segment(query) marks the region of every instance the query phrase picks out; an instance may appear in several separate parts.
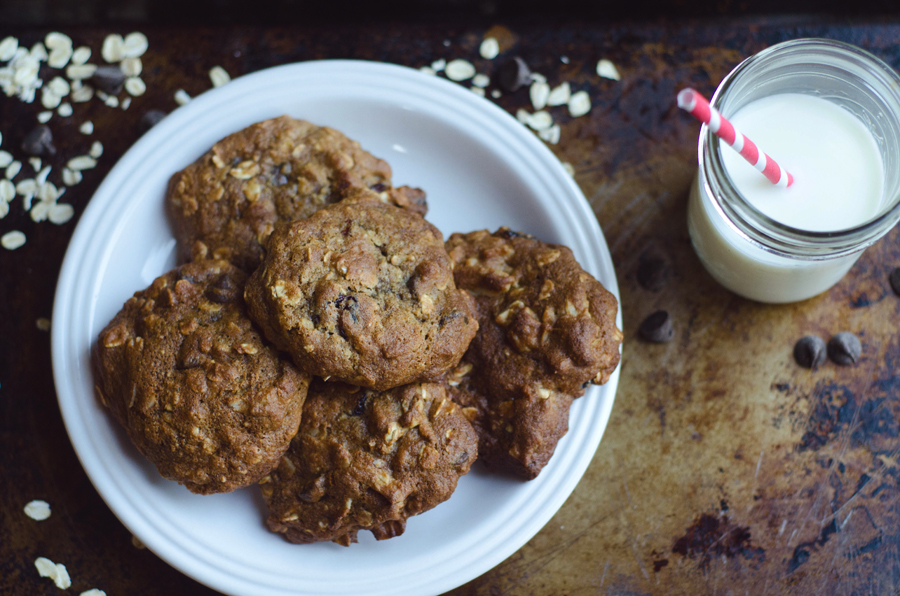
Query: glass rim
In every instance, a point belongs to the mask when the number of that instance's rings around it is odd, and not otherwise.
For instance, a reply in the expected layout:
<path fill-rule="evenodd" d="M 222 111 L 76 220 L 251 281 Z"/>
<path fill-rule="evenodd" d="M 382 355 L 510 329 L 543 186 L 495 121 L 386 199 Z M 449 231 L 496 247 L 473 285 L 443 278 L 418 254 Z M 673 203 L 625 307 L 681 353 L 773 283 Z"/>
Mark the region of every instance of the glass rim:
<path fill-rule="evenodd" d="M 761 249 L 783 256 L 818 260 L 836 258 L 860 251 L 886 234 L 900 219 L 900 197 L 895 197 L 893 206 L 873 218 L 853 227 L 834 231 L 813 231 L 800 229 L 774 220 L 747 201 L 735 187 L 721 160 L 722 142 L 705 124 L 701 128 L 698 146 L 699 167 L 704 171 L 705 189 L 716 210 L 737 233 Z M 718 110 L 728 98 L 728 93 L 738 79 L 754 66 L 778 54 L 797 49 L 825 51 L 837 56 L 854 57 L 873 74 L 880 75 L 900 106 L 900 77 L 894 69 L 870 52 L 844 42 L 819 38 L 802 38 L 778 43 L 745 59 L 723 78 L 709 103 Z M 900 121 L 900 113 L 895 113 L 894 118 Z M 717 189 L 710 186 L 713 181 Z"/>

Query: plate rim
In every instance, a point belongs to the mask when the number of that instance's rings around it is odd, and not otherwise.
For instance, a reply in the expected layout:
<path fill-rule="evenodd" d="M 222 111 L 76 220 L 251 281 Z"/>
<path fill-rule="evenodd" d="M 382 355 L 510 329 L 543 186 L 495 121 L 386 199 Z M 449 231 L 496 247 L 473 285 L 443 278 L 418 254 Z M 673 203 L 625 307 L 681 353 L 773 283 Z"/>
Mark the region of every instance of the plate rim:
<path fill-rule="evenodd" d="M 66 310 L 76 278 L 78 259 L 90 244 L 90 231 L 109 218 L 123 217 L 123 213 L 101 213 L 121 181 L 137 156 L 164 141 L 166 131 L 191 118 L 194 114 L 247 92 L 253 92 L 252 85 L 268 78 L 323 69 L 333 76 L 337 70 L 350 74 L 364 70 L 380 76 L 394 77 L 427 87 L 433 87 L 453 100 L 492 119 L 523 143 L 523 148 L 534 154 L 556 182 L 565 188 L 567 196 L 555 200 L 571 210 L 587 230 L 577 229 L 583 235 L 579 243 L 588 247 L 594 270 L 604 270 L 604 284 L 619 302 L 617 325 L 622 329 L 622 309 L 618 286 L 610 252 L 597 219 L 580 189 L 548 148 L 509 114 L 494 103 L 478 97 L 460 85 L 398 65 L 356 60 L 321 60 L 275 66 L 237 78 L 227 85 L 204 93 L 174 112 L 135 143 L 112 168 L 84 210 L 63 259 L 53 307 L 53 320 L 61 322 L 67 319 Z M 582 477 L 594 455 L 607 425 L 615 397 L 621 362 L 607 384 L 595 391 L 603 391 L 605 399 L 593 395 L 586 398 L 600 403 L 591 404 L 597 412 L 593 419 L 600 423 L 585 437 L 592 447 L 571 459 L 558 497 L 551 506 L 535 512 L 513 535 L 512 548 L 502 548 L 495 556 L 482 558 L 468 567 L 464 576 L 449 574 L 436 579 L 428 586 L 429 592 L 449 590 L 477 577 L 501 562 L 520 548 L 538 532 L 560 508 Z M 68 326 L 60 324 L 52 328 L 52 360 L 58 400 L 70 440 L 82 466 L 100 496 L 121 522 L 139 538 L 150 535 L 149 520 L 126 515 L 119 501 L 114 501 L 98 484 L 102 479 L 83 443 L 76 441 L 81 414 L 75 411 L 76 402 L 68 399 L 70 375 L 75 371 L 67 360 Z M 199 561 L 207 568 L 199 570 L 190 566 L 162 545 L 152 538 L 147 546 L 179 571 L 214 589 L 233 594 L 241 594 L 233 584 L 223 583 L 209 561 Z M 284 594 L 288 591 L 257 591 L 256 593 Z M 189 556 L 188 548 L 179 544 L 175 546 Z"/>

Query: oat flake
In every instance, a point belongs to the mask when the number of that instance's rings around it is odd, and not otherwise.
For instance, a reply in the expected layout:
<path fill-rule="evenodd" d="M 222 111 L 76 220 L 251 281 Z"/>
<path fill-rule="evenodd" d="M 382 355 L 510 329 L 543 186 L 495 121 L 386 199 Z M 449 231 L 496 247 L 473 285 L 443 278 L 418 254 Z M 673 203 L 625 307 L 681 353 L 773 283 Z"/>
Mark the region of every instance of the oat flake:
<path fill-rule="evenodd" d="M 489 37 L 484 39 L 479 48 L 479 52 L 482 57 L 489 60 L 496 58 L 499 53 L 499 43 L 494 37 Z"/>
<path fill-rule="evenodd" d="M 43 111 L 38 114 L 37 117 L 38 122 L 42 124 L 48 122 L 52 118 L 53 112 L 51 111 Z"/>
<path fill-rule="evenodd" d="M 481 97 L 485 97 L 485 91 L 483 88 L 474 86 L 470 88 L 472 92 Z"/>
<path fill-rule="evenodd" d="M 529 93 L 532 104 L 535 110 L 540 110 L 546 107 L 550 92 L 550 86 L 544 82 L 536 81 L 530 85 Z"/>
<path fill-rule="evenodd" d="M 562 165 L 566 172 L 570 175 L 574 177 L 575 173 L 575 170 L 571 163 L 567 162 L 562 162 Z"/>
<path fill-rule="evenodd" d="M 26 505 L 25 511 L 29 516 L 39 521 L 48 518 L 50 515 L 50 505 L 43 501 L 33 501 Z M 50 320 L 44 317 L 41 317 L 36 320 L 36 327 L 40 330 L 45 332 L 50 330 L 51 326 Z M 35 506 L 32 510 L 32 512 L 36 512 L 36 515 L 43 515 L 43 517 L 36 517 L 29 512 L 29 507 L 34 506 Z"/>
<path fill-rule="evenodd" d="M 475 67 L 468 61 L 461 59 L 456 59 L 447 64 L 445 71 L 448 78 L 454 81 L 462 81 L 473 77 L 476 72 Z"/>
<path fill-rule="evenodd" d="M 71 580 L 64 564 L 55 564 L 47 558 L 40 557 L 35 560 L 35 565 L 41 577 L 47 577 L 52 579 L 58 588 L 63 589 L 68 589 L 71 585 Z"/>
<path fill-rule="evenodd" d="M 446 60 L 442 58 L 432 62 L 431 67 L 434 71 L 439 72 L 445 69 L 447 64 Z"/>
<path fill-rule="evenodd" d="M 572 95 L 568 103 L 569 112 L 572 117 L 578 117 L 587 114 L 591 108 L 591 101 L 587 92 L 582 90 Z"/>
<path fill-rule="evenodd" d="M 126 79 L 124 86 L 126 91 L 133 96 L 142 96 L 146 90 L 146 85 L 142 79 L 138 77 L 130 77 Z"/>
<path fill-rule="evenodd" d="M 33 171 L 37 172 L 41 169 L 41 165 L 42 163 L 40 158 L 38 157 L 32 157 L 28 160 L 31 167 L 35 170 Z"/>
<path fill-rule="evenodd" d="M 5 176 L 8 180 L 12 180 L 20 172 L 22 165 L 20 161 L 14 161 L 8 165 L 5 171 Z"/>
<path fill-rule="evenodd" d="M 17 230 L 13 230 L 0 237 L 0 245 L 7 250 L 14 250 L 19 248 L 25 244 L 26 240 L 25 234 Z"/>
<path fill-rule="evenodd" d="M 191 101 L 191 96 L 187 92 L 182 89 L 178 89 L 174 94 L 174 98 L 177 104 L 181 106 L 185 105 Z"/>
<path fill-rule="evenodd" d="M 47 48 L 52 50 L 66 47 L 71 48 L 73 44 L 72 40 L 69 36 L 59 32 L 49 32 L 45 38 L 44 42 Z"/>
<path fill-rule="evenodd" d="M 472 80 L 472 84 L 477 87 L 486 88 L 490 83 L 490 78 L 487 74 L 479 73 L 474 76 Z"/>
<path fill-rule="evenodd" d="M 90 48 L 86 46 L 81 46 L 74 51 L 71 60 L 72 64 L 79 65 L 85 64 L 90 58 L 92 52 Z"/>
<path fill-rule="evenodd" d="M 561 131 L 559 125 L 554 125 L 546 129 L 538 132 L 538 136 L 543 140 L 551 144 L 555 144 L 559 143 Z"/>
<path fill-rule="evenodd" d="M 63 103 L 58 107 L 57 113 L 62 117 L 69 117 L 72 115 L 73 111 L 71 104 L 67 103 Z"/>
<path fill-rule="evenodd" d="M 119 105 L 119 101 L 117 96 L 109 96 L 104 100 L 104 104 L 112 108 L 117 108 Z"/>
<path fill-rule="evenodd" d="M 99 141 L 95 141 L 92 145 L 89 152 L 90 157 L 99 158 L 103 153 L 103 144 Z"/>
<path fill-rule="evenodd" d="M 62 177 L 63 181 L 66 186 L 73 186 L 81 182 L 83 178 L 82 172 L 78 171 L 74 171 L 67 168 L 63 168 L 62 173 Z"/>
<path fill-rule="evenodd" d="M 141 74 L 142 70 L 142 63 L 140 58 L 125 58 L 120 64 L 120 70 L 127 76 L 137 76 Z"/>
<path fill-rule="evenodd" d="M 138 32 L 134 32 L 129 34 L 124 38 L 122 52 L 123 58 L 137 58 L 143 55 L 149 47 L 149 43 L 147 37 L 142 33 Z"/>
<path fill-rule="evenodd" d="M 97 164 L 95 159 L 86 155 L 82 155 L 71 159 L 68 161 L 67 166 L 71 171 L 79 171 L 94 168 Z"/>
<path fill-rule="evenodd" d="M 523 109 L 519 109 L 516 113 L 516 118 L 519 122 L 523 124 L 527 124 L 530 119 L 530 113 Z"/>
<path fill-rule="evenodd" d="M 68 204 L 61 203 L 50 206 L 48 217 L 49 221 L 57 225 L 61 225 L 67 223 L 74 215 L 74 208 Z"/>
<path fill-rule="evenodd" d="M 424 67 L 420 67 L 419 71 L 423 73 L 428 75 L 432 75 L 432 76 L 437 74 L 435 70 L 433 68 L 426 66 L 422 66 Z"/>
<path fill-rule="evenodd" d="M 0 150 L 0 168 L 4 168 L 10 165 L 13 161 L 13 156 L 8 152 Z"/>
<path fill-rule="evenodd" d="M 77 88 L 73 87 L 71 98 L 73 102 L 80 103 L 86 102 L 90 100 L 94 94 L 94 89 L 90 86 L 85 85 Z"/>
<path fill-rule="evenodd" d="M 65 68 L 73 54 L 71 47 L 60 47 L 62 48 L 53 49 L 49 54 L 47 62 L 50 67 L 60 69 Z"/>
<path fill-rule="evenodd" d="M 209 72 L 210 79 L 214 87 L 219 87 L 224 85 L 231 81 L 231 77 L 223 67 L 219 66 L 214 66 Z"/>
<path fill-rule="evenodd" d="M 10 61 L 18 48 L 18 40 L 14 37 L 10 36 L 3 39 L 0 43 L 0 61 Z"/>
<path fill-rule="evenodd" d="M 42 105 L 46 108 L 50 110 L 54 109 L 59 106 L 61 101 L 61 97 L 48 87 L 42 88 L 41 101 Z"/>
<path fill-rule="evenodd" d="M 59 76 L 55 76 L 47 85 L 48 88 L 61 97 L 64 97 L 70 93 L 71 88 L 69 83 L 63 78 Z"/>
<path fill-rule="evenodd" d="M 8 203 L 14 199 L 16 195 L 16 189 L 14 184 L 10 181 L 6 179 L 0 179 L 0 202 L 4 202 Z"/>
<path fill-rule="evenodd" d="M 81 80 L 90 78 L 95 72 L 98 67 L 94 64 L 87 63 L 82 65 L 69 65 L 66 69 L 66 76 L 72 80 Z"/>
<path fill-rule="evenodd" d="M 550 113 L 544 110 L 531 114 L 527 123 L 534 131 L 541 131 L 550 128 L 553 124 L 553 119 Z"/>
<path fill-rule="evenodd" d="M 103 590 L 95 589 L 91 589 L 81 593 L 79 596 L 108 596 Z"/>
<path fill-rule="evenodd" d="M 502 95 L 501 91 L 499 89 L 495 89 L 491 91 L 491 96 L 496 99 L 496 98 L 500 98 Z"/>
<path fill-rule="evenodd" d="M 115 63 L 119 62 L 125 57 L 123 53 L 124 40 L 120 34 L 109 34 L 104 40 L 101 51 L 101 55 L 106 62 L 111 63 Z"/>
<path fill-rule="evenodd" d="M 83 123 L 79 128 L 79 130 L 82 134 L 89 135 L 93 133 L 94 127 L 92 121 L 88 120 Z"/>
<path fill-rule="evenodd" d="M 567 104 L 571 96 L 571 89 L 568 82 L 564 82 L 551 91 L 548 97 L 547 105 L 552 106 L 559 106 Z"/>
<path fill-rule="evenodd" d="M 601 77 L 617 81 L 619 81 L 621 77 L 615 65 L 609 59 L 602 59 L 597 62 L 596 70 L 597 74 Z"/>

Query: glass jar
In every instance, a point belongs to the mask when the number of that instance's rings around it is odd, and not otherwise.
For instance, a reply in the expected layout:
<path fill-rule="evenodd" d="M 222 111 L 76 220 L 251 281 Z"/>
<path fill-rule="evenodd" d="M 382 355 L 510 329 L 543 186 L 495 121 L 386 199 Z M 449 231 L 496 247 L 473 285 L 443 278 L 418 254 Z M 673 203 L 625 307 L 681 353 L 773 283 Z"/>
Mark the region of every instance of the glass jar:
<path fill-rule="evenodd" d="M 775 45 L 743 61 L 722 80 L 710 103 L 728 118 L 749 102 L 780 93 L 803 93 L 830 101 L 853 113 L 871 132 L 883 157 L 884 193 L 879 211 L 873 219 L 852 228 L 823 232 L 804 231 L 775 221 L 751 205 L 735 187 L 724 166 L 721 151 L 732 151 L 705 125 L 701 128 L 698 150 L 699 169 L 690 194 L 688 208 L 688 228 L 695 251 L 710 274 L 725 287 L 738 294 L 759 302 L 784 303 L 806 299 L 825 291 L 842 278 L 867 247 L 882 237 L 900 220 L 900 78 L 892 68 L 871 54 L 849 44 L 823 39 L 798 39 Z"/>

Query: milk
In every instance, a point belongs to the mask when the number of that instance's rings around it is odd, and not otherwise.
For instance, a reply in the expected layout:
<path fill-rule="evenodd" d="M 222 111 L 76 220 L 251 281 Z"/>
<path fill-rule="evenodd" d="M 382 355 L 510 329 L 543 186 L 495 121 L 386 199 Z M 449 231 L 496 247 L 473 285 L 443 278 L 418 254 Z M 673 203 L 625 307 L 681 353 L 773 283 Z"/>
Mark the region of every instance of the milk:
<path fill-rule="evenodd" d="M 734 126 L 794 175 L 794 184 L 788 188 L 773 185 L 735 151 L 723 146 L 722 155 L 725 168 L 738 192 L 752 205 L 777 222 L 806 231 L 827 232 L 855 227 L 875 217 L 881 207 L 884 182 L 883 160 L 877 144 L 867 127 L 849 111 L 825 99 L 796 93 L 781 93 L 757 100 L 743 107 L 729 119 Z"/>

